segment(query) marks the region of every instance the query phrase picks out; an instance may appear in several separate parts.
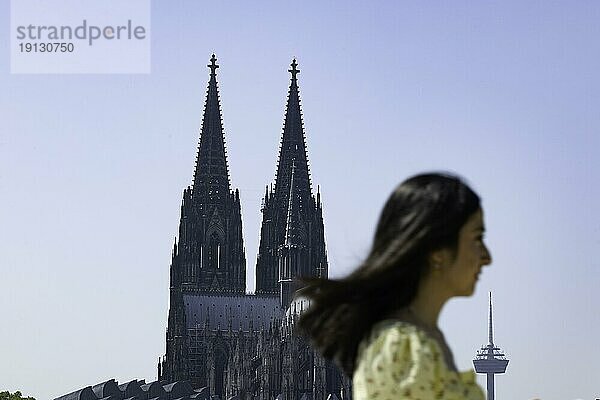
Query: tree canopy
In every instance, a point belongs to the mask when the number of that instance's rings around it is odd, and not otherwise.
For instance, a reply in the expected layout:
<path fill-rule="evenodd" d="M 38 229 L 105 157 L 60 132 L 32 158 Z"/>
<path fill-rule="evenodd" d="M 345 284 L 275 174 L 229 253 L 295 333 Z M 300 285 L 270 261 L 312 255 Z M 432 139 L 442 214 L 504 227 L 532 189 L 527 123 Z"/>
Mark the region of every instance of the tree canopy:
<path fill-rule="evenodd" d="M 31 397 L 22 397 L 22 395 L 20 391 L 16 391 L 16 392 L 12 394 L 7 391 L 3 391 L 5 392 L 0 392 L 0 400 L 35 400 L 35 398 Z"/>

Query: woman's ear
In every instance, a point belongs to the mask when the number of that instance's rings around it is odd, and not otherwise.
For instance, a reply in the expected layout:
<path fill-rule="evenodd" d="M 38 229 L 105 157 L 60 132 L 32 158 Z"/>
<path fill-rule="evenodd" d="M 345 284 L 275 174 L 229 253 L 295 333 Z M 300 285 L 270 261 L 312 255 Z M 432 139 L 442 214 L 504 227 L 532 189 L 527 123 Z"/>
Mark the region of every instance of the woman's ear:
<path fill-rule="evenodd" d="M 429 255 L 428 260 L 430 268 L 434 271 L 442 269 L 450 265 L 452 260 L 452 252 L 449 248 L 445 247 L 440 249 L 432 251 Z"/>

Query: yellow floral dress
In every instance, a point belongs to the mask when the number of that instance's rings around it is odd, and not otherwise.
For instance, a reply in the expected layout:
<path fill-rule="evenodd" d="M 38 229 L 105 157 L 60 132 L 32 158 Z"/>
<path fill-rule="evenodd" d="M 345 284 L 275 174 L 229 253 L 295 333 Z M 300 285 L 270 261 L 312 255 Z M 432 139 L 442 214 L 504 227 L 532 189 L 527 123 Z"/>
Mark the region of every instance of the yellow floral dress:
<path fill-rule="evenodd" d="M 353 377 L 353 400 L 431 400 L 435 399 L 448 400 L 481 400 L 485 398 L 482 389 L 476 384 L 474 371 L 456 372 L 448 368 L 441 349 L 437 341 L 420 328 L 406 322 L 388 320 L 376 325 L 368 340 L 364 340 L 359 347 L 357 361 Z"/>

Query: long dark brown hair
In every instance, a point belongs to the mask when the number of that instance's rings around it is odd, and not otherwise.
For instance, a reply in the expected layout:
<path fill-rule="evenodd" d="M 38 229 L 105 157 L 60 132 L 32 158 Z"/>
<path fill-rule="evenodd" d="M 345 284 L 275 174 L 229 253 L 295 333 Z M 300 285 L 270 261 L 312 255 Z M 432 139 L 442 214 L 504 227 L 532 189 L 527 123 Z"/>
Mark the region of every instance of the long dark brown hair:
<path fill-rule="evenodd" d="M 480 198 L 458 176 L 439 173 L 428 173 L 414 176 L 401 183 L 394 191 L 386 202 L 379 219 L 372 247 L 367 257 L 354 272 L 345 278 L 336 280 L 319 278 L 304 279 L 297 295 L 310 300 L 310 307 L 300 317 L 297 324 L 298 331 L 309 338 L 315 348 L 327 358 L 332 359 L 351 377 L 353 372 L 359 343 L 370 331 L 373 325 L 400 308 L 408 306 L 415 297 L 420 280 L 429 270 L 428 256 L 432 251 L 445 248 L 456 251 L 459 230 L 470 216 L 480 208 Z"/>

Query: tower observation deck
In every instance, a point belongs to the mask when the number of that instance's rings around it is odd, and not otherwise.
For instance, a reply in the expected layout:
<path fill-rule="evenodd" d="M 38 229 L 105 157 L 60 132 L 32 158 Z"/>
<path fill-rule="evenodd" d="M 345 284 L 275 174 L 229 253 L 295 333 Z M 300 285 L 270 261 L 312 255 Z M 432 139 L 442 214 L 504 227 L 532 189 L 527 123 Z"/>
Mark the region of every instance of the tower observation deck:
<path fill-rule="evenodd" d="M 490 291 L 489 298 L 489 340 L 488 344 L 481 347 L 473 361 L 474 369 L 478 373 L 487 375 L 487 400 L 494 400 L 494 375 L 505 373 L 509 361 L 499 348 L 494 344 L 493 339 L 492 299 L 492 296 Z"/>

